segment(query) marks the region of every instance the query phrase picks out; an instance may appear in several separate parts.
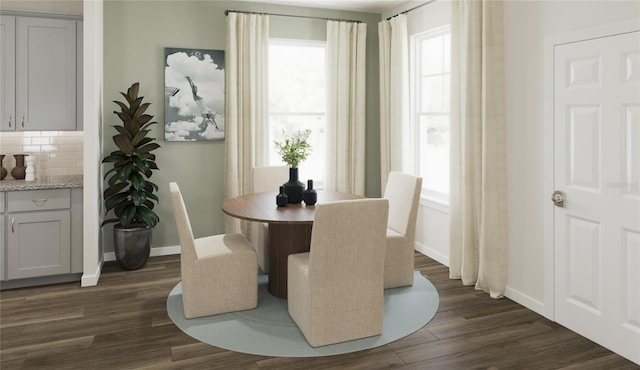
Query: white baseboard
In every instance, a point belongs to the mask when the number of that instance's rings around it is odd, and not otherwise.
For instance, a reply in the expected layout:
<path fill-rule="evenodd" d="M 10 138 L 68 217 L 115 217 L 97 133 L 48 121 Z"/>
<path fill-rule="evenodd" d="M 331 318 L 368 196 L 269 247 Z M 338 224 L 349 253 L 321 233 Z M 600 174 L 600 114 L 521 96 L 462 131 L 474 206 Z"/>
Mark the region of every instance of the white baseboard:
<path fill-rule="evenodd" d="M 448 267 L 449 265 L 449 257 L 444 255 L 441 253 L 433 249 L 415 242 L 414 247 L 414 249 L 419 252 L 430 258 L 435 260 L 440 263 Z"/>
<path fill-rule="evenodd" d="M 151 248 L 150 253 L 150 257 L 180 254 L 180 245 L 177 246 L 159 247 L 155 248 Z M 104 254 L 104 262 L 111 261 L 116 261 L 115 252 L 108 252 Z"/>
<path fill-rule="evenodd" d="M 98 263 L 95 271 L 91 274 L 83 273 L 81 279 L 81 287 L 83 287 L 96 286 L 98 283 L 103 265 L 104 261 L 104 256 L 103 259 Z"/>
<path fill-rule="evenodd" d="M 530 297 L 518 291 L 508 287 L 505 290 L 505 297 L 506 297 L 523 306 L 543 316 L 545 315 L 545 307 L 544 303 Z"/>

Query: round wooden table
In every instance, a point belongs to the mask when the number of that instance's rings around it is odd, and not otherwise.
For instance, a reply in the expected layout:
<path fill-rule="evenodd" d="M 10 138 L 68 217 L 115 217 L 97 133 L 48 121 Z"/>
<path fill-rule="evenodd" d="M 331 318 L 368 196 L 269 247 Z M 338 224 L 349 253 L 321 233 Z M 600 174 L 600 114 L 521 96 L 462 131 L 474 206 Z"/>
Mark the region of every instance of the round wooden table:
<path fill-rule="evenodd" d="M 315 206 L 307 206 L 303 203 L 297 204 L 290 204 L 285 207 L 276 207 L 276 192 L 265 192 L 241 196 L 226 200 L 222 206 L 223 212 L 230 216 L 249 221 L 268 223 L 269 257 L 270 261 L 268 285 L 269 292 L 279 298 L 287 299 L 287 260 L 289 254 L 308 252 L 310 248 L 310 242 Z M 328 191 L 318 191 L 318 204 L 342 200 L 360 199 L 365 197 L 353 194 Z"/>

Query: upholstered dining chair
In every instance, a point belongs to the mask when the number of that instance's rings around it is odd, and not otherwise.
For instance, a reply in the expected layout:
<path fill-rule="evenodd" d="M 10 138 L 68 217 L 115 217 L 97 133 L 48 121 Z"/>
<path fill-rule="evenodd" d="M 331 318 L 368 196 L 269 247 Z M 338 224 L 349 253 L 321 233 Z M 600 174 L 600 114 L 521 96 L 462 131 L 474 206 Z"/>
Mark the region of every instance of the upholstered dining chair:
<path fill-rule="evenodd" d="M 388 201 L 384 199 L 361 199 L 331 202 L 316 206 L 310 246 L 310 252 L 288 255 L 288 312 L 298 326 L 311 346 L 316 347 L 381 334 L 383 323 L 383 276 L 385 237 L 388 212 Z"/>
<path fill-rule="evenodd" d="M 415 232 L 419 201 L 422 184 L 422 178 L 399 172 L 390 172 L 383 198 L 388 199 L 389 203 L 389 212 L 386 239 L 384 276 L 384 289 L 413 285 L 414 273 L 414 254 Z"/>
<path fill-rule="evenodd" d="M 289 166 L 262 166 L 252 168 L 252 189 L 253 193 L 272 191 L 278 191 L 280 186 L 287 182 L 289 177 Z M 249 239 L 257 253 L 259 266 L 264 273 L 269 273 L 268 238 L 268 224 L 256 222 L 249 222 Z"/>
<path fill-rule="evenodd" d="M 239 233 L 215 235 L 199 238 L 194 238 L 188 214 L 178 184 L 171 181 L 170 188 L 179 236 L 181 253 L 181 264 L 182 296 L 185 315 L 187 319 L 255 308 L 257 304 L 257 269 L 258 271 L 256 253 L 245 236 Z"/>

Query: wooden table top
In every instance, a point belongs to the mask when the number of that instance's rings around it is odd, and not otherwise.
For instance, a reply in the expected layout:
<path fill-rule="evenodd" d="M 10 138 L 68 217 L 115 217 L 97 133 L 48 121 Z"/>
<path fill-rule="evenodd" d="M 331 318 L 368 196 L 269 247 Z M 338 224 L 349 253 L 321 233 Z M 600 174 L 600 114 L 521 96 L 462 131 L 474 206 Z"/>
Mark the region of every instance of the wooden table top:
<path fill-rule="evenodd" d="M 270 223 L 284 223 L 309 224 L 313 223 L 315 206 L 306 206 L 303 202 L 299 204 L 289 204 L 285 207 L 277 207 L 276 200 L 277 192 L 264 192 L 245 195 L 226 200 L 222 206 L 223 212 L 233 217 L 245 220 Z M 334 201 L 360 199 L 365 197 L 353 194 L 318 190 L 318 204 L 326 203 Z"/>

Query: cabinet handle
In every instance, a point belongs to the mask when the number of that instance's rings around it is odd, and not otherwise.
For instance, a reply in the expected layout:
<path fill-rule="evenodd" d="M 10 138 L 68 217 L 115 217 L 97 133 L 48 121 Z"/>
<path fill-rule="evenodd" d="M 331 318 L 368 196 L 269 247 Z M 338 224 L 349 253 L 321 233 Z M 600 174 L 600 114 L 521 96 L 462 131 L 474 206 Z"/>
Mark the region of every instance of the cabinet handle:
<path fill-rule="evenodd" d="M 22 123 L 21 124 L 23 128 L 24 126 L 24 114 L 22 114 Z"/>
<path fill-rule="evenodd" d="M 9 114 L 9 127 L 12 127 L 12 114 Z"/>
<path fill-rule="evenodd" d="M 39 199 L 32 199 L 32 202 L 36 204 L 37 206 L 41 207 L 49 200 L 46 198 L 43 198 Z"/>
<path fill-rule="evenodd" d="M 14 227 L 15 219 L 13 216 L 11 224 L 12 232 L 13 233 L 15 233 Z"/>

